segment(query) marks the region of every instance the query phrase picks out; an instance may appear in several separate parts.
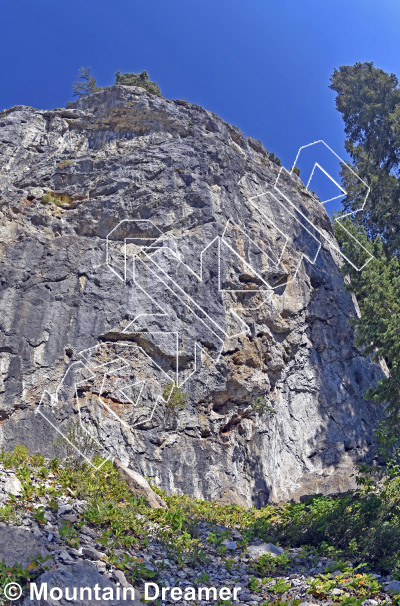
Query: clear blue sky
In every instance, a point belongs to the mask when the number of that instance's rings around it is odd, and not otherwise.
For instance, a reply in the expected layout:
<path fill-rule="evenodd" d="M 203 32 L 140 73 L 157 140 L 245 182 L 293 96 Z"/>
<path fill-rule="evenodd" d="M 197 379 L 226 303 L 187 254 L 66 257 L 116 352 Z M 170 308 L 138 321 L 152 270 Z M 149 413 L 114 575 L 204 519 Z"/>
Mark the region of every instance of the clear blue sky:
<path fill-rule="evenodd" d="M 0 29 L 1 71 L 0 108 L 23 104 L 42 108 L 61 107 L 72 98 L 71 84 L 80 66 L 91 66 L 99 85 L 112 84 L 115 71 L 139 71 L 146 69 L 168 98 L 183 98 L 206 107 L 242 129 L 245 134 L 262 140 L 268 150 L 276 153 L 289 168 L 300 145 L 322 138 L 338 152 L 342 153 L 344 136 L 341 118 L 334 108 L 334 93 L 328 89 L 330 75 L 335 67 L 360 61 L 373 61 L 377 67 L 400 74 L 399 34 L 400 30 L 400 4 L 398 0 L 137 0 L 2 0 Z"/>

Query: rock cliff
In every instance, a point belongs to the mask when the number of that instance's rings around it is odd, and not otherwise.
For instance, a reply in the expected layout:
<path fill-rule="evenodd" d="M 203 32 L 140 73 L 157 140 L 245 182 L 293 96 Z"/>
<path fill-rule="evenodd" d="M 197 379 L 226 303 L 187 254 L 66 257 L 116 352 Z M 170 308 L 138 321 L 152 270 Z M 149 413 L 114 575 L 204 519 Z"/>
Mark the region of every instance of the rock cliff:
<path fill-rule="evenodd" d="M 201 107 L 152 95 L 138 87 L 113 86 L 69 105 L 68 109 L 40 110 L 18 105 L 0 114 L 0 447 L 8 450 L 20 442 L 47 456 L 59 454 L 61 433 L 84 454 L 90 450 L 116 458 L 168 491 L 255 506 L 312 493 L 345 490 L 354 485 L 354 462 L 373 455 L 373 431 L 379 414 L 374 405 L 363 400 L 363 393 L 382 371 L 357 352 L 348 320 L 356 314 L 355 304 L 345 289 L 331 224 L 324 207 L 295 174 L 288 174 L 270 160 L 263 145 Z"/>

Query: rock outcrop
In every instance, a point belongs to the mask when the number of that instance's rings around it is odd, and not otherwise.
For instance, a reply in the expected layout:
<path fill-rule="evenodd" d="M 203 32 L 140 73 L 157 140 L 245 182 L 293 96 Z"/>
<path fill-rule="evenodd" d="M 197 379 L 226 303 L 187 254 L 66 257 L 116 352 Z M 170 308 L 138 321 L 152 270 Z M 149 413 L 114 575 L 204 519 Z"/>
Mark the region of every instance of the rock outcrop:
<path fill-rule="evenodd" d="M 246 505 L 260 505 L 312 493 L 344 491 L 354 485 L 354 462 L 373 455 L 373 432 L 378 416 L 375 405 L 362 399 L 367 388 L 381 376 L 381 369 L 359 355 L 348 320 L 356 314 L 355 305 L 344 284 L 330 220 L 323 206 L 295 174 L 282 173 L 259 142 L 247 137 L 214 114 L 188 102 L 165 100 L 136 87 L 114 86 L 75 102 L 68 109 L 39 110 L 19 105 L 0 114 L 0 447 L 8 450 L 19 442 L 50 457 L 59 452 L 60 444 L 87 454 L 91 451 L 117 458 L 166 490 Z"/>

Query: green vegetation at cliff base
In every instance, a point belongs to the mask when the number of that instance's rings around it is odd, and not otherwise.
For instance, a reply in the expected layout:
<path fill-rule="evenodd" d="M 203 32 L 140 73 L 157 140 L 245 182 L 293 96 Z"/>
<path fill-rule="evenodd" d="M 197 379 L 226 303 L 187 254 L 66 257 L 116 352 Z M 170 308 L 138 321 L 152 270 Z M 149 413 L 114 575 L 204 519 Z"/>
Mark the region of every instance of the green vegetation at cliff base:
<path fill-rule="evenodd" d="M 126 565 L 117 554 L 133 547 L 145 547 L 152 536 L 161 542 L 177 565 L 193 565 L 208 557 L 198 536 L 198 527 L 205 523 L 216 530 L 208 538 L 219 555 L 226 555 L 224 530 L 234 529 L 242 535 L 237 547 L 243 550 L 254 537 L 285 547 L 302 547 L 305 553 L 331 557 L 336 569 L 344 570 L 350 561 L 352 566 L 363 565 L 363 573 L 369 569 L 400 579 L 400 475 L 395 452 L 382 468 L 362 467 L 358 480 L 358 489 L 353 492 L 329 497 L 315 496 L 301 502 L 246 509 L 238 506 L 205 501 L 184 495 L 168 495 L 157 487 L 152 488 L 167 502 L 167 509 L 150 509 L 143 498 L 133 494 L 109 460 L 98 470 L 85 463 L 66 466 L 55 459 L 47 461 L 39 455 L 31 456 L 23 446 L 19 446 L 11 453 L 0 453 L 0 463 L 5 467 L 14 469 L 22 484 L 22 494 L 0 508 L 0 521 L 15 524 L 24 516 L 27 510 L 35 510 L 35 518 L 40 524 L 40 511 L 33 506 L 44 499 L 50 508 L 57 509 L 57 499 L 63 496 L 86 501 L 86 505 L 77 522 L 61 528 L 60 533 L 67 545 L 79 548 L 79 529 L 86 524 L 98 532 L 98 542 L 105 546 L 108 562 L 135 576 L 145 574 L 138 563 Z M 281 558 L 258 560 L 254 567 L 254 575 L 264 576 L 287 566 L 290 561 Z M 154 536 L 154 524 L 158 530 Z"/>

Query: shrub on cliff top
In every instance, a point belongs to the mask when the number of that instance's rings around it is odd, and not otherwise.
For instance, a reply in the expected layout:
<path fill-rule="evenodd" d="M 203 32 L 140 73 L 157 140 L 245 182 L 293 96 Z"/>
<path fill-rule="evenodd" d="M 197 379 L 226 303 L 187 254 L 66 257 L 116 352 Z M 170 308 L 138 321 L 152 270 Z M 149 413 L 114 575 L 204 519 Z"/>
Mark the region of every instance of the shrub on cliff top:
<path fill-rule="evenodd" d="M 139 73 L 122 73 L 118 70 L 115 75 L 115 85 L 139 86 L 153 94 L 161 96 L 161 92 L 160 88 L 156 82 L 149 79 L 149 75 L 147 71 L 144 70 Z M 98 87 L 95 79 L 91 72 L 91 67 L 86 68 L 81 67 L 75 80 L 72 86 L 74 96 L 82 98 L 102 90 L 105 87 Z M 67 102 L 67 107 L 71 107 L 71 102 Z"/>
<path fill-rule="evenodd" d="M 150 81 L 148 72 L 144 70 L 139 73 L 123 73 L 123 74 L 119 71 L 116 72 L 115 77 L 115 84 L 119 85 L 136 86 L 141 87 L 145 89 L 149 92 L 157 95 L 161 95 L 161 91 L 160 88 L 155 81 Z"/>

